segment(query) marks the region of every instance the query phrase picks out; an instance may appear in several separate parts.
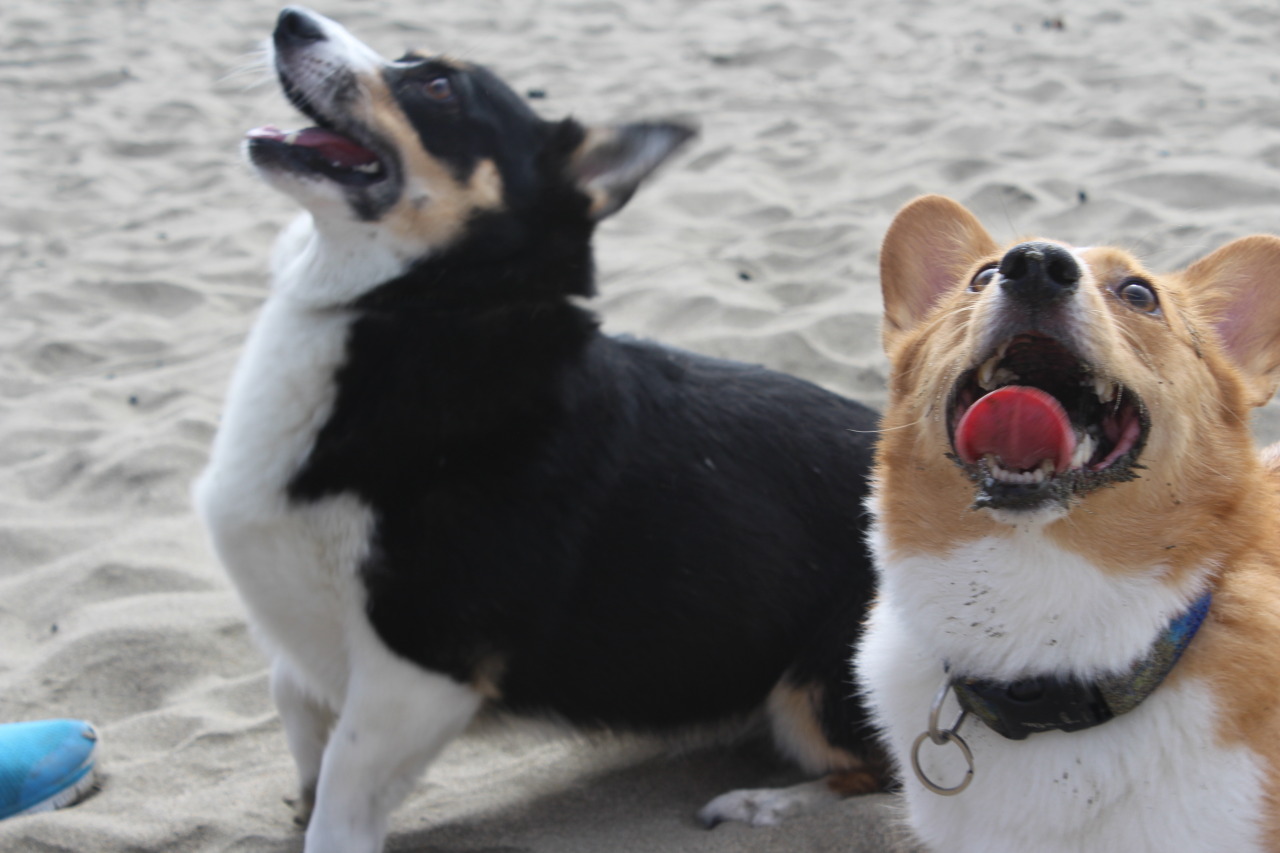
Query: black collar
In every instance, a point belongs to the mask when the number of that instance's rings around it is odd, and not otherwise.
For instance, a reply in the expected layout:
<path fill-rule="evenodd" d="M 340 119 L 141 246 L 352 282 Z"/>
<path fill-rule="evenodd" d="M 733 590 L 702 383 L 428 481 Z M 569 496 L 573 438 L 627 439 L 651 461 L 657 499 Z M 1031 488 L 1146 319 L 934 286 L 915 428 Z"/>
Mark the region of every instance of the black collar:
<path fill-rule="evenodd" d="M 1186 611 L 1171 622 L 1157 638 L 1149 653 L 1125 671 L 1090 682 L 1060 679 L 1054 676 L 1025 678 L 1011 683 L 956 676 L 950 681 L 962 709 L 974 715 L 1004 737 L 1018 741 L 1038 732 L 1056 730 L 1071 732 L 1099 725 L 1135 708 L 1162 683 L 1202 624 L 1210 608 L 1212 594 L 1206 593 Z"/>

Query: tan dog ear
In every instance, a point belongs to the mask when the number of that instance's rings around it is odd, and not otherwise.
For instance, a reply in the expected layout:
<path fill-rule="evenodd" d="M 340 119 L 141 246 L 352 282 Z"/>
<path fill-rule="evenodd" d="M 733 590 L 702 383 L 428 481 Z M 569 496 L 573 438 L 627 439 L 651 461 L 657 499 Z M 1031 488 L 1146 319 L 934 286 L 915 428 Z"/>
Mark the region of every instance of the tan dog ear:
<path fill-rule="evenodd" d="M 591 199 L 590 216 L 597 222 L 620 209 L 630 198 L 644 179 L 681 147 L 696 135 L 696 130 L 688 125 L 671 122 L 649 122 L 606 127 L 588 128 L 581 144 L 570 156 L 568 167 L 571 180 Z"/>
<path fill-rule="evenodd" d="M 927 195 L 915 199 L 900 210 L 885 236 L 880 254 L 881 284 L 885 311 L 882 333 L 883 343 L 887 351 L 899 335 L 913 327 L 927 315 L 943 294 L 959 286 L 959 278 L 979 259 L 995 252 L 999 247 L 972 213 L 954 200 L 938 195 Z"/>
<path fill-rule="evenodd" d="M 1250 393 L 1250 403 L 1255 406 L 1263 405 L 1272 397 L 1280 383 L 1280 238 L 1268 235 L 1256 235 L 1235 240 L 1192 265 L 1182 274 L 1193 297 L 1207 314 L 1228 356 L 1241 371 Z"/>

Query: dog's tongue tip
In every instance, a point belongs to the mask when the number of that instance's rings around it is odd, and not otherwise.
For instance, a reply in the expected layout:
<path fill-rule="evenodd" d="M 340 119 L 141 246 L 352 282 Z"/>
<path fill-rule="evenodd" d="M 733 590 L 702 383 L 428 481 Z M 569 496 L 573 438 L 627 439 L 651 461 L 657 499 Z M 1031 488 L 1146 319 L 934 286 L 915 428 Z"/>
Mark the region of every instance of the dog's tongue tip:
<path fill-rule="evenodd" d="M 955 430 L 956 449 L 962 461 L 972 465 L 988 454 L 996 455 L 1005 469 L 1025 472 L 1037 468 L 1046 460 L 1052 460 L 1056 472 L 1063 472 L 1070 466 L 1076 443 L 1069 419 L 1061 404 L 1051 395 L 1035 387 L 1013 385 L 1000 388 L 987 394 L 974 403 L 962 416 Z"/>

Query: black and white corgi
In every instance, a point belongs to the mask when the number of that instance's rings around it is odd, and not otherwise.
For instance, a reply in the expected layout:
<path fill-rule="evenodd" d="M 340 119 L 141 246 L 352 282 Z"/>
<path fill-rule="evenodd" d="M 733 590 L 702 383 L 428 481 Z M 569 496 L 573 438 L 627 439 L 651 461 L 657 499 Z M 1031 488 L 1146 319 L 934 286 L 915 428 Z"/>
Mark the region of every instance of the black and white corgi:
<path fill-rule="evenodd" d="M 208 467 L 196 485 L 195 504 L 273 662 L 272 689 L 299 772 L 307 853 L 375 853 L 383 847 L 389 813 L 425 767 L 483 706 L 595 728 L 656 732 L 763 713 L 784 752 L 827 780 L 780 791 L 727 793 L 703 810 L 702 819 L 768 822 L 843 792 L 876 787 L 879 764 L 847 666 L 872 585 L 861 514 L 877 416 L 865 407 L 778 373 L 601 334 L 594 316 L 574 302 L 593 293 L 592 230 L 692 134 L 678 123 L 641 123 L 602 128 L 542 120 L 490 70 L 418 53 L 387 62 L 332 21 L 301 8 L 282 11 L 271 44 L 283 93 L 317 126 L 290 133 L 269 126 L 249 132 L 246 155 L 264 179 L 308 209 L 277 245 L 272 288 L 234 376 Z"/>

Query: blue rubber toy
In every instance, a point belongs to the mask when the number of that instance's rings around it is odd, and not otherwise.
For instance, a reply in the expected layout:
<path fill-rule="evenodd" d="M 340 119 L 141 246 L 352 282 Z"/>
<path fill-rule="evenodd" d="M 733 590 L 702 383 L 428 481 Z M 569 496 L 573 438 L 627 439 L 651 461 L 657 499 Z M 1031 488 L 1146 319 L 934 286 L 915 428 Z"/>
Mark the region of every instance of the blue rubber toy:
<path fill-rule="evenodd" d="M 85 796 L 93 787 L 98 736 L 92 725 L 82 720 L 56 719 L 0 724 L 0 819 L 52 810 L 73 804 Z"/>

